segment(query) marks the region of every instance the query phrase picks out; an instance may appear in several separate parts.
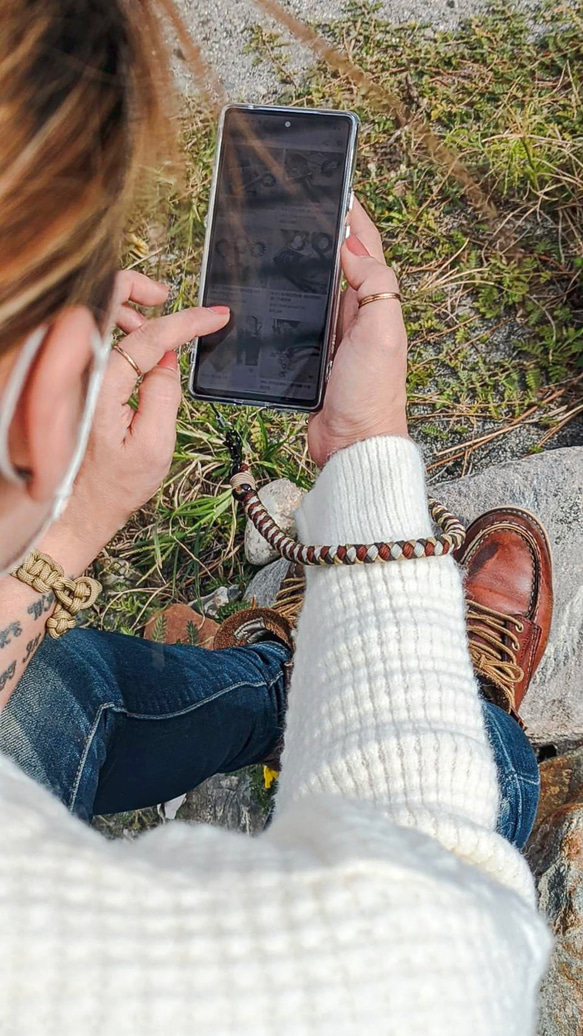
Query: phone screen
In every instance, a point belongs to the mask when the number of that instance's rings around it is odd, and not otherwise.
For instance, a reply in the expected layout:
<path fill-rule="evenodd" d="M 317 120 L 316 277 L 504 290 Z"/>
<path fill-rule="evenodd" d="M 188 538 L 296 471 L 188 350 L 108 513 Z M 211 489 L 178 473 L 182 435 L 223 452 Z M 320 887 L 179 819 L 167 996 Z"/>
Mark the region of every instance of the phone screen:
<path fill-rule="evenodd" d="M 343 113 L 271 112 L 232 108 L 226 111 L 210 235 L 202 304 L 225 304 L 231 307 L 230 323 L 218 333 L 200 338 L 192 381 L 193 392 L 217 399 L 236 399 L 310 408 L 318 404 L 331 316 L 339 237 L 344 234 L 346 192 L 352 170 L 348 157 L 355 124 L 353 117 Z"/>

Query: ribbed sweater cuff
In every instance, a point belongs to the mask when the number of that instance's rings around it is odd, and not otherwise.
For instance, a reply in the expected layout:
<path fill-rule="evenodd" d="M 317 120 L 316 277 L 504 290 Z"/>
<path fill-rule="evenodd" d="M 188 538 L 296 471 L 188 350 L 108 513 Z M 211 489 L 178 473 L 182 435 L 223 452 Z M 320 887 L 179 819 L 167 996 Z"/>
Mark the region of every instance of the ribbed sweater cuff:
<path fill-rule="evenodd" d="M 423 462 L 420 452 L 411 440 L 401 437 L 378 437 L 357 443 L 333 456 L 321 473 L 313 489 L 304 499 L 296 515 L 299 536 L 304 543 L 325 544 L 353 542 L 367 543 L 399 539 L 410 539 L 431 535 L 431 523 L 428 511 Z"/>

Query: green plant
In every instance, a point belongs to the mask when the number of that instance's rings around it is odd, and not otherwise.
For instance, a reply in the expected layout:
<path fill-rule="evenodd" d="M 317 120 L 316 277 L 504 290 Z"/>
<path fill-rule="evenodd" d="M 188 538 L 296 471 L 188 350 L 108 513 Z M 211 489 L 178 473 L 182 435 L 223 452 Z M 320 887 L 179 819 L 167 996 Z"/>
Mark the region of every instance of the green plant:
<path fill-rule="evenodd" d="M 382 233 L 388 257 L 401 279 L 410 336 L 409 391 L 411 433 L 424 445 L 429 463 L 443 463 L 441 450 L 506 426 L 526 415 L 530 423 L 548 416 L 551 427 L 563 421 L 582 359 L 583 215 L 583 109 L 579 71 L 583 67 L 582 2 L 546 6 L 539 17 L 545 31 L 534 36 L 525 17 L 508 4 L 497 3 L 453 32 L 437 32 L 415 25 L 393 26 L 382 20 L 377 5 L 354 1 L 342 22 L 318 27 L 327 40 L 351 57 L 376 83 L 405 101 L 412 118 L 399 126 L 388 103 L 384 108 L 352 84 L 350 78 L 319 62 L 301 81 L 289 71 L 284 41 L 271 31 L 253 30 L 248 42 L 258 62 L 268 61 L 280 77 L 284 103 L 356 109 L 362 121 L 356 187 Z M 222 583 L 245 583 L 250 575 L 240 550 L 243 519 L 233 505 L 227 483 L 230 464 L 216 412 L 185 397 L 179 417 L 174 467 L 158 495 L 130 521 L 108 552 L 132 570 L 132 582 L 107 592 L 97 622 L 132 633 L 159 608 L 176 600 L 191 601 Z M 190 99 L 181 120 L 184 173 L 178 189 L 164 175 L 159 178 L 156 199 L 136 215 L 128 232 L 126 261 L 171 284 L 171 308 L 194 304 L 215 138 L 215 116 Z M 305 447 L 305 419 L 295 415 L 231 409 L 227 417 L 243 433 L 259 480 L 286 476 L 307 488 L 314 474 Z M 488 221 L 473 207 L 462 187 L 428 156 L 421 139 L 427 126 L 462 160 L 496 207 L 498 216 Z M 462 460 L 454 460 L 443 471 L 454 474 Z"/>

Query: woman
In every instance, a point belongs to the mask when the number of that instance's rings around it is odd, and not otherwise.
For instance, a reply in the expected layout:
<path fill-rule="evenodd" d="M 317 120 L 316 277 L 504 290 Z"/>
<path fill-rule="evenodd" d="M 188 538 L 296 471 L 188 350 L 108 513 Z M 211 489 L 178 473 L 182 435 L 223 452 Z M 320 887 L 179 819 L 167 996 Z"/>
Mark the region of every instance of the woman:
<path fill-rule="evenodd" d="M 548 935 L 535 909 L 532 880 L 522 856 L 496 829 L 504 804 L 468 651 L 461 580 L 453 558 L 435 557 L 357 569 L 309 571 L 298 637 L 276 814 L 270 829 L 254 840 L 203 827 L 170 825 L 131 844 L 108 844 L 66 810 L 90 815 L 105 771 L 124 766 L 129 781 L 134 754 L 180 768 L 193 750 L 193 725 L 184 732 L 181 721 L 226 695 L 231 705 L 206 725 L 213 761 L 263 753 L 274 741 L 283 709 L 283 669 L 289 650 L 279 641 L 212 653 L 177 647 L 139 661 L 149 645 L 87 631 L 69 632 L 56 644 L 42 639 L 53 604 L 8 574 L 1 581 L 5 709 L 13 743 L 31 743 L 30 771 L 48 759 L 43 790 L 7 758 L 0 759 L 0 1027 L 15 1033 L 335 1034 L 350 1033 L 523 1034 L 534 1032 L 536 988 L 548 955 Z M 164 290 L 145 279 L 125 276 L 112 288 L 122 210 L 155 108 L 149 60 L 159 37 L 147 3 L 13 0 L 2 29 L 2 223 L 6 240 L 0 275 L 0 560 L 4 574 L 51 518 L 72 476 L 105 353 L 100 342 L 111 320 L 128 333 L 122 351 L 109 354 L 88 451 L 67 511 L 42 534 L 39 546 L 76 577 L 132 510 L 153 493 L 170 460 L 180 387 L 172 350 L 195 335 L 220 328 L 228 314 L 193 310 L 147 324 L 126 304 L 161 302 Z M 342 258 L 348 284 L 338 353 L 323 409 L 310 424 L 309 448 L 323 472 L 298 513 L 304 542 L 368 542 L 425 536 L 430 530 L 421 458 L 407 435 L 405 407 L 406 335 L 395 298 L 359 306 L 370 294 L 395 291 L 395 277 L 385 265 L 379 235 L 358 206 Z M 500 711 L 501 750 L 498 778 L 516 776 L 513 755 L 521 731 Z M 145 373 L 136 416 L 125 406 L 136 382 L 134 364 Z M 79 695 L 59 696 L 75 676 Z M 125 695 L 144 697 L 135 715 Z M 525 837 L 514 817 L 515 842 Z"/>

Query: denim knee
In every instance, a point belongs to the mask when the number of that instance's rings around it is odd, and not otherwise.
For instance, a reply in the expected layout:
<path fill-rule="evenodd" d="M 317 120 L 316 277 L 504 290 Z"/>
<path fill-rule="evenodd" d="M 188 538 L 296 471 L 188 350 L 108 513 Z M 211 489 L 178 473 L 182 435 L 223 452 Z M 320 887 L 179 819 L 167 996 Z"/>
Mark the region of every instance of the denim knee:
<path fill-rule="evenodd" d="M 523 849 L 534 825 L 540 793 L 540 778 L 536 756 L 524 732 L 514 718 L 495 705 L 484 700 L 483 709 L 487 731 L 497 768 L 500 796 L 497 830 L 518 849 Z"/>

